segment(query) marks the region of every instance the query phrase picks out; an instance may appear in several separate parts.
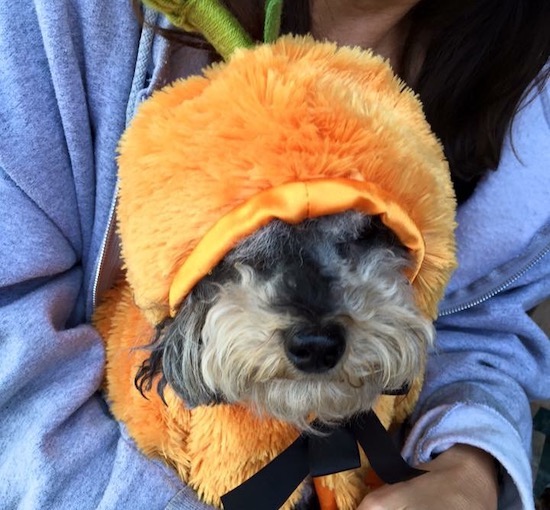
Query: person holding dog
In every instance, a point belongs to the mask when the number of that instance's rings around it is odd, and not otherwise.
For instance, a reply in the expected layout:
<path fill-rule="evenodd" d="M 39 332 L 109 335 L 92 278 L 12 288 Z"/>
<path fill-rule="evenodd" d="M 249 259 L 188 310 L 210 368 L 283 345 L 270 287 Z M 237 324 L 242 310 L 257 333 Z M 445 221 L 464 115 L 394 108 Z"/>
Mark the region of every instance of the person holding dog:
<path fill-rule="evenodd" d="M 39 0 L 0 7 L 0 52 L 3 70 L 0 82 L 0 207 L 2 211 L 0 265 L 0 326 L 4 367 L 2 372 L 0 493 L 7 507 L 83 508 L 205 508 L 167 467 L 143 457 L 113 418 L 99 393 L 105 352 L 96 331 L 88 323 L 96 296 L 116 256 L 109 255 L 108 226 L 116 174 L 114 158 L 118 138 L 139 101 L 167 81 L 199 70 L 212 57 L 203 42 L 187 35 L 184 47 L 169 43 L 147 25 L 142 31 L 126 3 L 64 2 L 55 9 Z M 441 2 L 405 0 L 314 1 L 287 3 L 283 19 L 284 32 L 311 32 L 316 38 L 369 48 L 389 59 L 396 71 L 421 95 L 429 122 L 446 149 L 459 202 L 458 222 L 459 266 L 440 311 L 437 350 L 430 357 L 425 385 L 404 448 L 406 458 L 430 471 L 427 475 L 373 492 L 359 505 L 360 510 L 410 508 L 532 508 L 528 458 L 530 431 L 529 399 L 550 399 L 550 344 L 524 312 L 550 294 L 548 180 L 550 125 L 548 75 L 550 7 L 534 2 Z M 254 2 L 226 2 L 252 35 L 261 12 Z M 153 12 L 145 11 L 147 22 L 163 24 Z"/>

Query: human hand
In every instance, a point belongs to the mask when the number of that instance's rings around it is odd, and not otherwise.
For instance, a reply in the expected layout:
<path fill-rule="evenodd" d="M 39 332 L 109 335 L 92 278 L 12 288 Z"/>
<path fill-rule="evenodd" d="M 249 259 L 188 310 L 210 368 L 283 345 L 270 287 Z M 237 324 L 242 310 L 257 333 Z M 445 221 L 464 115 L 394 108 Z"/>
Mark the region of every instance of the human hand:
<path fill-rule="evenodd" d="M 417 467 L 429 472 L 403 483 L 384 486 L 367 495 L 360 504 L 357 510 L 442 510 L 495 510 L 497 506 L 498 490 L 497 469 L 493 457 L 478 448 L 462 444 L 454 446 L 431 461 Z"/>

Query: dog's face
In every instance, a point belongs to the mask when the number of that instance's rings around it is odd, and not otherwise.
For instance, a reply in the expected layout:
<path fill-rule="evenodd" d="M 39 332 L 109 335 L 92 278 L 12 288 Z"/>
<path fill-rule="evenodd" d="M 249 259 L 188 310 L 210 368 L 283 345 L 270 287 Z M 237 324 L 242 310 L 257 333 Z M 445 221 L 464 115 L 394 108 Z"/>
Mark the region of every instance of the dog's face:
<path fill-rule="evenodd" d="M 433 338 L 432 323 L 420 314 L 414 302 L 412 289 L 404 274 L 409 261 L 408 253 L 378 219 L 354 212 L 309 220 L 297 225 L 273 221 L 233 249 L 208 277 L 199 282 L 184 302 L 176 318 L 161 327 L 150 358 L 142 367 L 136 379 L 139 388 L 150 387 L 154 377 L 162 372 L 159 390 L 168 383 L 189 407 L 219 402 L 240 402 L 306 430 L 312 416 L 328 424 L 369 409 L 384 390 L 400 388 L 422 372 L 426 348 Z"/>

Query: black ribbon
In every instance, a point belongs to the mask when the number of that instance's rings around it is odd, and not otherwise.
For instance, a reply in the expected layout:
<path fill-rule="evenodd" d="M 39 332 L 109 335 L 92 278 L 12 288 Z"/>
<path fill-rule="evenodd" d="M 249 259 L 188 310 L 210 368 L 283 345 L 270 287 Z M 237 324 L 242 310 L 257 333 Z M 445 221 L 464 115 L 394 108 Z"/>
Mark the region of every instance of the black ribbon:
<path fill-rule="evenodd" d="M 313 426 L 323 434 L 319 435 L 302 435 L 285 450 L 257 473 L 221 498 L 224 510 L 258 510 L 258 501 L 262 501 L 262 510 L 278 510 L 298 486 L 307 476 L 318 477 L 360 467 L 360 458 L 357 443 L 361 446 L 368 458 L 372 468 L 384 482 L 390 484 L 408 480 L 426 472 L 407 465 L 387 432 L 373 411 L 355 416 L 351 421 L 336 428 L 328 428 L 314 422 Z"/>

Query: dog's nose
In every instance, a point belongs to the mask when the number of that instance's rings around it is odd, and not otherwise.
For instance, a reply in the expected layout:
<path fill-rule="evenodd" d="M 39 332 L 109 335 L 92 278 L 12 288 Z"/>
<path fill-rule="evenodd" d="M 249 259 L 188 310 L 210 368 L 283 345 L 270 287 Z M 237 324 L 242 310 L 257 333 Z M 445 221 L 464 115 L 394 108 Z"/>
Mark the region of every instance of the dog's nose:
<path fill-rule="evenodd" d="M 334 328 L 329 331 L 317 333 L 299 333 L 289 338 L 285 344 L 286 355 L 296 368 L 307 373 L 322 373 L 327 371 L 336 366 L 343 354 L 345 349 L 345 342 L 343 333 L 338 328 Z"/>

